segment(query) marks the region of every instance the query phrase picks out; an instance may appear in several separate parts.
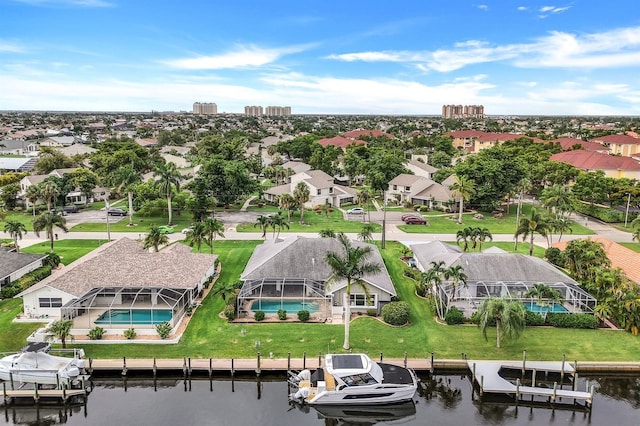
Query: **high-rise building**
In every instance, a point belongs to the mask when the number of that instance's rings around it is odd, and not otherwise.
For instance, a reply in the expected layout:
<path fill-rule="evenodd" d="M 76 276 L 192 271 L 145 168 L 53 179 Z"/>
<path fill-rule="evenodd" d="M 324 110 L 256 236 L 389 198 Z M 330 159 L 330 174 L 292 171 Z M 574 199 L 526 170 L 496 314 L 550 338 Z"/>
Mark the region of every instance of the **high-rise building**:
<path fill-rule="evenodd" d="M 291 116 L 291 107 L 287 106 L 281 107 L 283 106 L 267 106 L 266 109 L 265 115 L 268 116 Z"/>
<path fill-rule="evenodd" d="M 442 110 L 442 118 L 447 119 L 470 118 L 484 118 L 484 105 L 443 105 Z"/>
<path fill-rule="evenodd" d="M 213 115 L 217 114 L 217 104 L 215 103 L 207 103 L 195 102 L 193 105 L 193 114 Z"/>
<path fill-rule="evenodd" d="M 261 106 L 245 106 L 244 111 L 245 111 L 245 115 L 250 116 L 255 116 L 253 117 L 259 116 L 263 116 L 263 107 Z"/>

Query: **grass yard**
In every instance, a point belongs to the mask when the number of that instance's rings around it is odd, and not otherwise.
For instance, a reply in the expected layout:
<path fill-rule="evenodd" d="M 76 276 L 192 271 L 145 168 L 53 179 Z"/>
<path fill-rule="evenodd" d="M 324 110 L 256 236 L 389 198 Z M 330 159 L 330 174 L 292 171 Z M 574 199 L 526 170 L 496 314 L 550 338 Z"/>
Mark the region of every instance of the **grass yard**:
<path fill-rule="evenodd" d="M 289 229 L 283 228 L 280 233 L 293 232 L 318 232 L 324 229 L 331 229 L 336 232 L 355 233 L 362 231 L 362 220 L 344 220 L 342 212 L 336 209 L 326 215 L 323 213 L 319 214 L 311 210 L 304 211 L 304 224 L 299 224 L 300 215 L 298 211 L 291 214 L 291 221 L 289 224 Z M 250 224 L 239 224 L 236 229 L 239 232 L 259 232 L 261 227 Z M 382 227 L 378 224 L 372 223 L 374 227 L 374 232 L 380 232 Z M 286 218 L 286 211 L 282 213 Z"/>
<path fill-rule="evenodd" d="M 0 301 L 0 352 L 12 352 L 19 351 L 26 343 L 26 337 L 38 328 L 42 327 L 43 323 L 15 323 L 11 321 L 22 311 L 22 299 L 7 299 Z"/>
<path fill-rule="evenodd" d="M 61 257 L 61 261 L 65 266 L 85 255 L 106 242 L 106 240 L 84 240 L 66 239 L 64 240 L 55 241 L 54 246 L 54 251 Z M 44 254 L 49 253 L 50 247 L 49 241 L 44 242 L 21 249 L 21 252 L 36 254 Z"/>
<path fill-rule="evenodd" d="M 620 244 L 636 252 L 640 253 L 640 243 L 632 243 L 622 242 L 618 244 Z"/>
<path fill-rule="evenodd" d="M 457 215 L 453 215 L 454 219 L 447 215 L 427 215 L 429 226 L 417 225 L 399 225 L 398 228 L 407 233 L 454 233 L 467 227 L 487 227 L 492 234 L 514 234 L 516 227 L 516 216 L 515 207 L 512 206 L 510 214 L 505 213 L 502 219 L 493 218 L 491 214 L 483 212 L 484 219 L 478 220 L 473 218 L 474 213 L 467 213 L 463 214 L 463 224 L 457 224 Z M 590 235 L 595 233 L 591 230 L 579 224 L 573 222 L 572 227 L 572 234 L 581 235 Z M 521 217 L 527 217 L 530 213 L 532 206 L 524 203 L 523 207 Z"/>

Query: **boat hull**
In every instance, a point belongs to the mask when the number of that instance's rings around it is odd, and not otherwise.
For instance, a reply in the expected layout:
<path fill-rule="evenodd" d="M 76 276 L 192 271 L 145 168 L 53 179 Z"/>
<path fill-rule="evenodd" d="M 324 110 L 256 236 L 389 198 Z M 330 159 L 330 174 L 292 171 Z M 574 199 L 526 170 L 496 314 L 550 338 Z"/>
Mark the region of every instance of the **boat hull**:
<path fill-rule="evenodd" d="M 412 387 L 405 389 L 360 389 L 353 391 L 338 390 L 334 391 L 324 391 L 314 396 L 308 403 L 311 405 L 382 405 L 397 404 L 413 400 L 417 388 Z"/>

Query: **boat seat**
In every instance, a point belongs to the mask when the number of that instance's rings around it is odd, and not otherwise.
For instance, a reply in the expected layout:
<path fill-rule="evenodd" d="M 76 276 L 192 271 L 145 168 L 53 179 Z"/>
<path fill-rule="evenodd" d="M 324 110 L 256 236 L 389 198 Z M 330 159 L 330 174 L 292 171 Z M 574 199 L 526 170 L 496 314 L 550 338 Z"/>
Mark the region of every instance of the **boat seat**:
<path fill-rule="evenodd" d="M 335 390 L 336 385 L 335 380 L 335 379 L 332 375 L 327 372 L 325 372 L 324 377 L 326 390 Z"/>

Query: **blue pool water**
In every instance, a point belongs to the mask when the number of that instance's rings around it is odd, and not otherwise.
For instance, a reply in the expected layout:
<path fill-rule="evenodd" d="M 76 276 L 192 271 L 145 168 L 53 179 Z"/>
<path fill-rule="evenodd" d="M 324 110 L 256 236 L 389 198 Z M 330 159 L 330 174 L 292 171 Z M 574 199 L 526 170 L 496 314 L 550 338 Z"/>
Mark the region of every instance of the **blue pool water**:
<path fill-rule="evenodd" d="M 540 305 L 534 301 L 529 302 L 525 302 L 523 303 L 525 307 L 528 311 L 543 315 L 550 312 L 553 313 L 567 313 L 569 312 L 565 307 L 560 304 L 555 302 L 545 305 Z"/>
<path fill-rule="evenodd" d="M 314 302 L 303 302 L 299 300 L 282 300 L 284 301 L 276 300 L 254 300 L 251 306 L 251 311 L 256 311 L 260 310 L 266 313 L 277 313 L 278 309 L 283 309 L 287 311 L 287 313 L 296 313 L 301 310 L 306 310 L 312 313 L 317 312 L 319 308 L 318 304 Z"/>
<path fill-rule="evenodd" d="M 172 311 L 163 309 L 138 309 L 134 310 L 116 309 L 110 309 L 101 315 L 95 322 L 97 324 L 156 324 L 172 320 Z"/>

